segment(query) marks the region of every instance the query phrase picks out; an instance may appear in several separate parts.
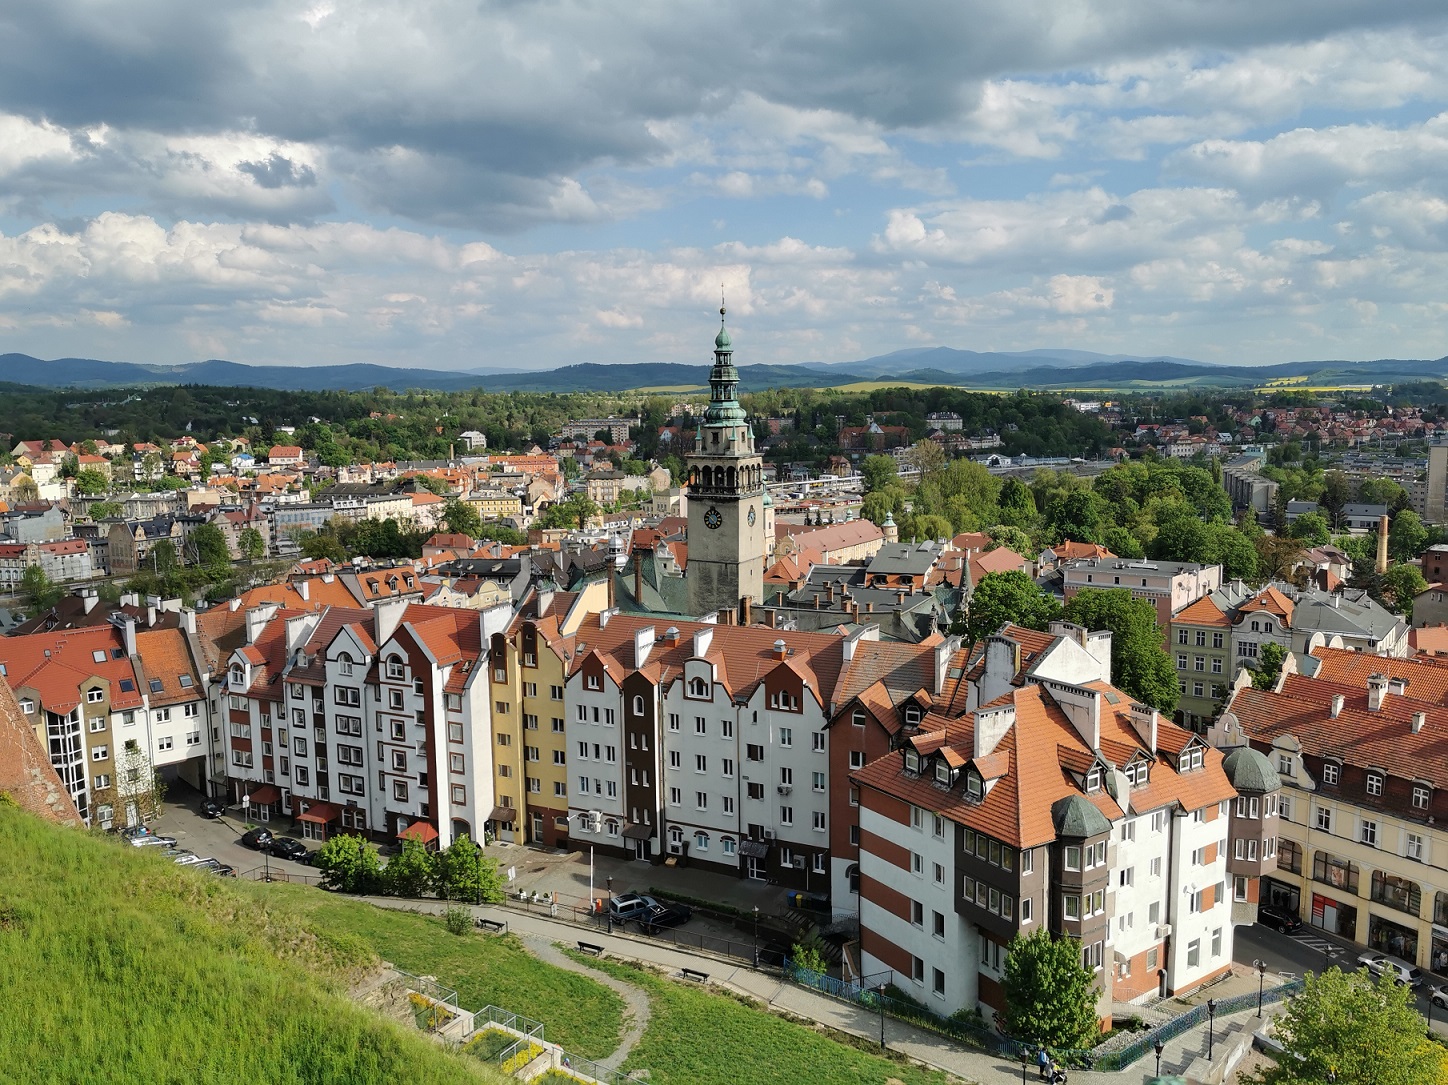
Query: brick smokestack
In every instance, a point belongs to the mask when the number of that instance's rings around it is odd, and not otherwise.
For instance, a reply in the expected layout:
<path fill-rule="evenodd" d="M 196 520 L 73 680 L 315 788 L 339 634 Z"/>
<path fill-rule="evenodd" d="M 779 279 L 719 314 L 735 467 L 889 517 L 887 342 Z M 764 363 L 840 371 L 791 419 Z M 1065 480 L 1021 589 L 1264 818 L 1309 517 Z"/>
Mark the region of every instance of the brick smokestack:
<path fill-rule="evenodd" d="M 1389 517 L 1385 514 L 1380 517 L 1377 545 L 1376 564 L 1376 570 L 1378 574 L 1386 573 L 1388 565 Z"/>

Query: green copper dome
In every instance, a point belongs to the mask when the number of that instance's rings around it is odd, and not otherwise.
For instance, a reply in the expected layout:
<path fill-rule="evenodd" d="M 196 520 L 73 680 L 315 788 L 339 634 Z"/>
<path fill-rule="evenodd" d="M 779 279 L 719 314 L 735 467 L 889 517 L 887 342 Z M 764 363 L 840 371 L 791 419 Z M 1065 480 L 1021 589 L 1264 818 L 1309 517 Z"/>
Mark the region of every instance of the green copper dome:
<path fill-rule="evenodd" d="M 1231 783 L 1239 792 L 1268 793 L 1280 790 L 1282 781 L 1268 758 L 1260 752 L 1246 745 L 1230 750 L 1223 759 L 1223 767 Z"/>
<path fill-rule="evenodd" d="M 727 330 L 721 324 L 721 329 L 715 340 L 715 346 L 716 350 L 732 350 L 732 342 Z"/>
<path fill-rule="evenodd" d="M 1070 795 L 1055 802 L 1051 809 L 1053 824 L 1058 837 L 1075 839 L 1099 836 L 1111 832 L 1111 822 L 1095 805 L 1081 795 Z"/>

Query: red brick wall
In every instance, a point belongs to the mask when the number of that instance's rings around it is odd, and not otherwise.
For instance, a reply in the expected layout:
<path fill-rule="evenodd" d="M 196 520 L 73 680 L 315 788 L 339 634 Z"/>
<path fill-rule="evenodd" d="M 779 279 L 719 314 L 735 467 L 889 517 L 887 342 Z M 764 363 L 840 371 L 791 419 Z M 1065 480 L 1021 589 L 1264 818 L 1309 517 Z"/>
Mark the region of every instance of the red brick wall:
<path fill-rule="evenodd" d="M 875 905 L 908 922 L 911 918 L 911 900 L 903 894 L 862 873 L 860 883 L 862 897 Z"/>

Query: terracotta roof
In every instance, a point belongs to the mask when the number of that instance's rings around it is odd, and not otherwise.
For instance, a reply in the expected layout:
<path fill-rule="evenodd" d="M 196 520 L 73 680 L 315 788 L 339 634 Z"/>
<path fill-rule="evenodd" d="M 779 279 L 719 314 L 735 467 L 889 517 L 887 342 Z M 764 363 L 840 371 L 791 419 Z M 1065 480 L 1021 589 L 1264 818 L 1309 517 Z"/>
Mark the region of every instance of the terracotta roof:
<path fill-rule="evenodd" d="M 1291 627 L 1294 603 L 1275 587 L 1269 585 L 1256 596 L 1239 607 L 1239 615 L 1251 611 L 1267 611 L 1281 618 L 1287 626 Z"/>
<path fill-rule="evenodd" d="M 179 628 L 137 632 L 138 677 L 143 678 L 150 705 L 161 706 L 204 699 L 198 672 L 192 662 L 186 641 L 187 634 Z"/>
<path fill-rule="evenodd" d="M 1218 606 L 1208 594 L 1196 600 L 1172 616 L 1170 622 L 1197 625 L 1230 627 L 1231 623 L 1230 619 Z"/>
<path fill-rule="evenodd" d="M 852 520 L 821 527 L 808 527 L 796 524 L 775 523 L 776 538 L 789 537 L 798 548 L 808 547 L 827 555 L 834 551 L 874 541 L 882 541 L 884 537 L 883 531 L 869 520 Z"/>
<path fill-rule="evenodd" d="M 1071 561 L 1088 558 L 1109 558 L 1117 556 L 1106 547 L 1095 543 L 1066 540 L 1050 549 L 1059 561 Z"/>
<path fill-rule="evenodd" d="M 1428 627 L 1415 627 L 1409 631 L 1409 643 L 1411 647 L 1420 652 L 1432 654 L 1448 654 L 1448 626 L 1440 625 Z"/>
<path fill-rule="evenodd" d="M 97 677 L 106 681 L 112 707 L 121 709 L 139 707 L 142 703 L 136 674 L 125 648 L 124 638 L 120 630 L 108 625 L 0 638 L 0 663 L 4 664 L 6 682 L 12 690 L 33 689 L 46 709 L 64 713 L 82 701 L 81 687 Z"/>
<path fill-rule="evenodd" d="M 1313 677 L 1321 681 L 1365 691 L 1369 674 L 1381 673 L 1390 679 L 1399 678 L 1406 680 L 1405 692 L 1400 696 L 1410 700 L 1448 707 L 1448 661 L 1424 655 L 1401 658 L 1378 656 L 1346 649 L 1319 647 L 1310 656 L 1321 664 Z M 1400 695 L 1390 693 L 1390 699 Z M 1299 668 L 1306 674 L 1307 667 Z M 1432 632 L 1425 629 L 1414 632 Z"/>

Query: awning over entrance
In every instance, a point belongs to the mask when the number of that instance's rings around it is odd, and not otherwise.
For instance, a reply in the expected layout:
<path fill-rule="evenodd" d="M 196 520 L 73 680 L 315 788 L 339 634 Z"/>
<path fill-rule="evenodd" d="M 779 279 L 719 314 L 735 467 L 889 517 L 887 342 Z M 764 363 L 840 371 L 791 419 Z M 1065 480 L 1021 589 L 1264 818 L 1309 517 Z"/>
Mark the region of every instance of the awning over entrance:
<path fill-rule="evenodd" d="M 637 840 L 647 840 L 652 838 L 654 834 L 654 830 L 652 826 L 647 824 L 633 824 L 627 826 L 623 831 L 623 837 L 626 839 Z"/>
<path fill-rule="evenodd" d="M 398 839 L 415 840 L 425 844 L 437 840 L 439 836 L 438 830 L 429 823 L 424 821 L 417 821 L 409 825 L 397 834 Z"/>
<path fill-rule="evenodd" d="M 298 821 L 324 825 L 329 824 L 340 819 L 341 808 L 333 804 L 324 802 L 308 803 L 305 810 L 296 816 Z"/>
<path fill-rule="evenodd" d="M 268 805 L 277 802 L 281 799 L 281 791 L 276 785 L 264 784 L 243 793 L 249 795 L 252 805 Z"/>
<path fill-rule="evenodd" d="M 742 856 L 749 858 L 765 858 L 768 853 L 768 844 L 751 840 L 742 840 L 739 844 L 739 851 Z"/>
<path fill-rule="evenodd" d="M 505 806 L 498 806 L 493 809 L 489 819 L 504 824 L 513 824 L 516 819 L 516 811 L 514 808 Z"/>

